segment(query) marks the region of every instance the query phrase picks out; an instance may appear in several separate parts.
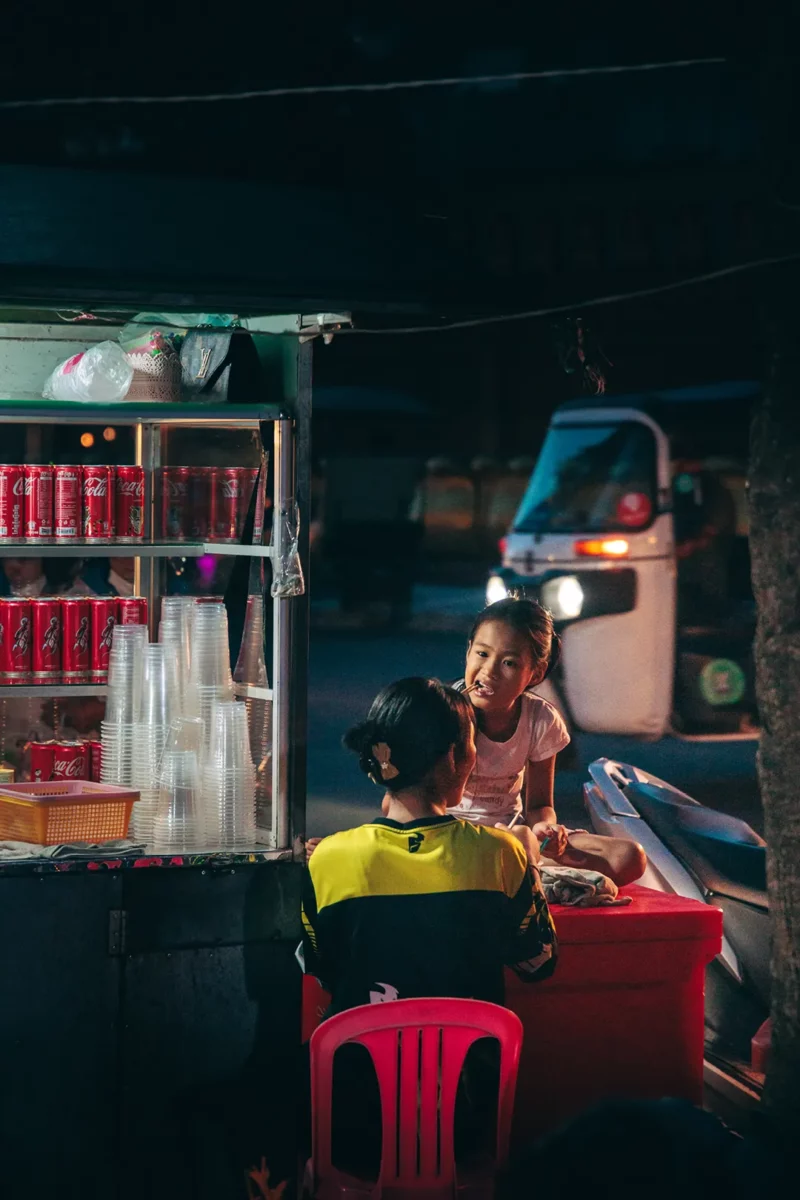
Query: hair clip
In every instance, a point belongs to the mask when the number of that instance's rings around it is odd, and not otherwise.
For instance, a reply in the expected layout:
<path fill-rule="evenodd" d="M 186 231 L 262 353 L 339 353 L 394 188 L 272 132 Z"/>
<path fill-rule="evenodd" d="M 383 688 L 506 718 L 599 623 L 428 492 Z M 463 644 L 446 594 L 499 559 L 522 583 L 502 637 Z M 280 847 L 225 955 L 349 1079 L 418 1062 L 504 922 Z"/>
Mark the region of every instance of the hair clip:
<path fill-rule="evenodd" d="M 399 776 L 399 771 L 391 762 L 391 751 L 388 744 L 381 742 L 372 746 L 372 754 L 379 764 L 382 778 L 384 780 L 389 780 Z"/>

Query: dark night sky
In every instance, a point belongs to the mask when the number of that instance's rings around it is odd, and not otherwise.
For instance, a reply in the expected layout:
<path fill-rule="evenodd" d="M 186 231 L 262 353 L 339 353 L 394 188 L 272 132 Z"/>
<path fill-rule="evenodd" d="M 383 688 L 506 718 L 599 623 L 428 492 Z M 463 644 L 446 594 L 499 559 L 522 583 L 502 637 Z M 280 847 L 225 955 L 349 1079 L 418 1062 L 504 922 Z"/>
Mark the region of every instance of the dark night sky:
<path fill-rule="evenodd" d="M 184 174 L 193 204 L 192 179 L 208 176 L 337 189 L 358 194 L 371 206 L 442 217 L 444 233 L 480 272 L 490 270 L 484 297 L 487 307 L 506 311 L 658 282 L 671 272 L 689 274 L 747 256 L 729 233 L 725 206 L 733 192 L 754 193 L 771 247 L 794 235 L 775 218 L 773 184 L 795 199 L 792 171 L 773 181 L 764 170 L 765 126 L 759 69 L 766 39 L 758 5 L 746 5 L 737 21 L 721 2 L 652 6 L 428 3 L 306 3 L 294 6 L 229 3 L 146 6 L 23 4 L 13 0 L 6 7 L 0 97 L 228 91 L 269 86 L 423 78 L 724 55 L 727 65 L 671 72 L 374 95 L 322 96 L 206 106 L 94 108 L 0 113 L 1 161 Z M 580 385 L 558 369 L 548 322 L 463 335 L 342 340 L 317 356 L 317 380 L 400 386 L 424 396 L 452 418 L 496 398 L 500 409 L 564 399 Z M 615 306 L 588 314 L 615 366 L 609 381 L 615 389 L 758 373 L 763 358 L 756 287 L 738 281 L 649 303 Z M 629 211 L 654 226 L 647 236 L 661 248 L 644 263 L 622 268 L 609 247 L 608 214 L 618 212 L 623 235 L 631 231 Z M 536 204 L 556 215 L 581 205 L 589 211 L 584 267 L 574 255 L 579 223 L 549 228 Z M 695 259 L 681 223 L 694 206 L 705 240 Z M 679 194 L 674 208 L 658 206 L 669 191 Z M 548 268 L 539 261 L 557 246 Z"/>

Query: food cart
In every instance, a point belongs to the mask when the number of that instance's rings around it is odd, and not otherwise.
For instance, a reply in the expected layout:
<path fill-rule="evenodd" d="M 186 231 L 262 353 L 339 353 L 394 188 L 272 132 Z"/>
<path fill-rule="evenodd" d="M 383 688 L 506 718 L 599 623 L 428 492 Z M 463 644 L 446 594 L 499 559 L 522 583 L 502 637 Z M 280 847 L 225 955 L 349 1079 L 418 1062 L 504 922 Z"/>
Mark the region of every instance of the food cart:
<path fill-rule="evenodd" d="M 236 694 L 271 709 L 271 813 L 254 846 L 235 852 L 161 856 L 149 852 L 78 858 L 0 858 L 0 953 L 4 966 L 0 1024 L 7 1056 L 3 1086 L 2 1170 L 5 1195 L 27 1195 L 53 1188 L 68 1195 L 203 1195 L 208 1185 L 244 1187 L 241 1171 L 267 1164 L 276 1185 L 292 1173 L 292 1058 L 299 1020 L 300 975 L 294 959 L 299 917 L 298 837 L 303 834 L 307 636 L 306 597 L 270 598 L 268 579 L 264 595 L 268 687 L 239 681 Z M 264 341 L 265 388 L 249 405 L 219 405 L 128 399 L 104 406 L 37 399 L 48 370 L 76 345 L 115 336 L 115 327 L 54 329 L 49 323 L 6 323 L 0 337 L 0 418 L 6 431 L 23 428 L 28 454 L 62 461 L 75 431 L 132 431 L 127 444 L 145 479 L 144 528 L 140 542 L 119 544 L 4 540 L 0 556 L 74 558 L 89 562 L 111 554 L 134 561 L 133 591 L 147 599 L 152 637 L 156 635 L 159 598 L 194 561 L 218 566 L 230 607 L 238 604 L 234 564 L 245 562 L 244 580 L 254 580 L 252 564 L 280 559 L 286 509 L 295 503 L 303 519 L 308 503 L 310 341 L 319 326 L 298 316 L 254 318 L 247 326 Z M 263 539 L 225 543 L 187 536 L 170 543 L 160 522 L 157 480 L 169 462 L 183 462 L 196 442 L 178 440 L 190 430 L 201 430 L 204 460 L 216 453 L 229 463 L 249 454 L 270 467 L 258 477 L 267 494 Z M 105 685 L 68 683 L 0 686 L 0 706 L 6 716 L 21 705 L 62 704 L 105 695 Z"/>

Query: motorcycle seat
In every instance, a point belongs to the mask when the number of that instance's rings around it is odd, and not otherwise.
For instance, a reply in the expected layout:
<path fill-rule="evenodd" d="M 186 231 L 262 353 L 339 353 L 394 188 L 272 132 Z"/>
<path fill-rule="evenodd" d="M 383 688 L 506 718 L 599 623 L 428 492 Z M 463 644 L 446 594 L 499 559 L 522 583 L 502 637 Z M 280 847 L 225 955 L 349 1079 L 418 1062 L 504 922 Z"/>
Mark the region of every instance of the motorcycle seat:
<path fill-rule="evenodd" d="M 625 788 L 625 795 L 668 848 L 679 858 L 709 895 L 723 897 L 768 910 L 766 886 L 766 843 L 746 822 L 687 800 L 669 789 L 653 784 L 633 782 Z"/>

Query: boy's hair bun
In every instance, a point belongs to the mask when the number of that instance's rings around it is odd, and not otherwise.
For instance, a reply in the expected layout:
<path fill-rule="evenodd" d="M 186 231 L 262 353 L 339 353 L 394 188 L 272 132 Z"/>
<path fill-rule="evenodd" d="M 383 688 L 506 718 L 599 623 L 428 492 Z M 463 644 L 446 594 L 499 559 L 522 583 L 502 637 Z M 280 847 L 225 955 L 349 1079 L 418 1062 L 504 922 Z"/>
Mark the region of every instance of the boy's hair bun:
<path fill-rule="evenodd" d="M 434 679 L 415 677 L 396 682 L 383 689 L 373 702 L 366 720 L 352 727 L 343 738 L 343 745 L 358 756 L 359 767 L 373 782 L 395 793 L 419 784 L 454 745 L 466 743 L 473 720 L 473 709 L 468 699 Z M 375 756 L 374 748 L 381 745 L 389 749 L 389 761 L 396 772 L 383 774 L 381 764 Z"/>

